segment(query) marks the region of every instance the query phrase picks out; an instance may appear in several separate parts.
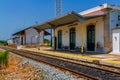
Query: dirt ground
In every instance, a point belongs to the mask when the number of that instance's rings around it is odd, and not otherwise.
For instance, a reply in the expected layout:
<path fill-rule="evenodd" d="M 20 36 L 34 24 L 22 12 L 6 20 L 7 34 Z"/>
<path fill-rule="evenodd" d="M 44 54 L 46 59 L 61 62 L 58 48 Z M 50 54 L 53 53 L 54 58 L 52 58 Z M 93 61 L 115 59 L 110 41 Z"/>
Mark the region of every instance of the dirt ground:
<path fill-rule="evenodd" d="M 29 63 L 24 61 L 23 58 L 17 56 L 17 55 L 10 53 L 9 56 L 8 65 L 5 69 L 1 69 L 0 72 L 0 80 L 42 80 L 41 77 L 42 79 L 41 70 L 35 67 Z"/>

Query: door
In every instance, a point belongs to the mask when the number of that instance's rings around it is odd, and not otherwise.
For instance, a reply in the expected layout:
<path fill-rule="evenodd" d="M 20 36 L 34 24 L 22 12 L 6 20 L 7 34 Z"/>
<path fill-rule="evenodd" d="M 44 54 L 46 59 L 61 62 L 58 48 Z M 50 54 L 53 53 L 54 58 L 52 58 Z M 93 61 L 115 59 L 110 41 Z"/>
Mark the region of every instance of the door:
<path fill-rule="evenodd" d="M 61 49 L 62 47 L 62 31 L 60 31 L 62 30 L 58 31 L 58 49 Z"/>
<path fill-rule="evenodd" d="M 93 25 L 91 25 L 87 27 L 87 51 L 95 51 L 95 26 Z"/>
<path fill-rule="evenodd" d="M 23 45 L 23 35 L 21 38 L 21 45 Z"/>
<path fill-rule="evenodd" d="M 74 50 L 75 48 L 75 28 L 71 29 L 70 30 L 70 50 Z"/>
<path fill-rule="evenodd" d="M 115 53 L 119 53 L 120 52 L 120 48 L 119 43 L 120 45 L 119 38 L 120 37 L 119 33 L 115 33 L 114 31 L 113 36 L 113 52 Z"/>

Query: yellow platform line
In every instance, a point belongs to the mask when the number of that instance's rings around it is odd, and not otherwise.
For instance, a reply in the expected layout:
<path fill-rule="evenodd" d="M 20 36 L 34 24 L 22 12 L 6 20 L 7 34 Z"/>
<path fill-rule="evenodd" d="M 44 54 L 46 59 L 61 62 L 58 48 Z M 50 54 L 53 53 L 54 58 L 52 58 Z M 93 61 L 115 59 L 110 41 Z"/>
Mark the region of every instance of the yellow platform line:
<path fill-rule="evenodd" d="M 36 52 L 40 52 L 44 54 L 48 54 L 53 55 L 64 57 L 76 59 L 84 59 L 90 61 L 97 60 L 101 60 L 101 59 L 100 58 L 92 57 L 85 55 L 84 56 L 79 54 L 74 54 L 62 52 L 52 51 L 38 50 L 36 49 L 24 48 L 24 50 L 35 51 Z M 101 61 L 107 62 L 105 63 L 109 63 L 120 64 L 120 61 L 112 60 L 103 60 Z"/>
<path fill-rule="evenodd" d="M 120 64 L 120 61 L 112 60 L 104 60 L 104 62 L 117 64 Z"/>
<path fill-rule="evenodd" d="M 74 54 L 61 52 L 52 51 L 48 51 L 40 50 L 33 49 L 23 48 L 26 50 L 35 51 L 36 52 L 40 52 L 46 54 L 54 55 L 64 57 L 77 59 L 81 59 L 92 60 L 99 60 L 99 58 L 95 58 L 88 56 L 85 55 L 83 56 L 79 54 Z"/>

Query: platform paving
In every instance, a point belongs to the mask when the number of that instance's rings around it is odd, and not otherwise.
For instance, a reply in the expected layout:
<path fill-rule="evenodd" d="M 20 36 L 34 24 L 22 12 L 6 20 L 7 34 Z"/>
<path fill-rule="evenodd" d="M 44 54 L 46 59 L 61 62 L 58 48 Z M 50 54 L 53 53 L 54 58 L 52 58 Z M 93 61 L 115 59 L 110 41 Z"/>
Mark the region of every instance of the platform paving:
<path fill-rule="evenodd" d="M 39 50 L 35 48 L 22 48 L 25 50 L 33 51 L 42 53 L 47 54 L 59 56 L 64 57 L 75 59 L 81 60 L 84 61 L 92 62 L 95 61 L 99 61 L 99 64 L 109 65 L 110 66 L 119 67 L 120 69 L 120 55 L 110 54 L 104 54 L 90 53 L 85 53 L 84 55 L 80 53 L 76 52 L 71 52 L 63 51 L 59 51 L 45 50 Z"/>

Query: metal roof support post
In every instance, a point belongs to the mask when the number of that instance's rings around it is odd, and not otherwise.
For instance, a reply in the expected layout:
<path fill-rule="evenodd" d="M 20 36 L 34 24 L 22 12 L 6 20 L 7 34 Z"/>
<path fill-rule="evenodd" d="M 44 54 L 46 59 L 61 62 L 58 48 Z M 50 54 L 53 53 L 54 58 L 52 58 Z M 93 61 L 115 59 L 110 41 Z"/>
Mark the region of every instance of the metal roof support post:
<path fill-rule="evenodd" d="M 52 42 L 53 40 L 52 44 L 53 50 L 56 50 L 56 41 L 55 32 L 55 28 L 53 28 L 53 38 Z"/>
<path fill-rule="evenodd" d="M 20 45 L 23 45 L 22 42 L 23 44 L 23 40 L 21 39 L 23 39 L 23 35 L 21 33 L 20 35 Z"/>
<path fill-rule="evenodd" d="M 24 30 L 24 45 L 26 45 L 26 32 Z"/>
<path fill-rule="evenodd" d="M 44 44 L 44 42 L 45 30 L 43 30 L 41 31 L 42 35 L 39 36 L 42 37 L 42 42 L 43 40 L 42 44 Z M 39 34 L 40 34 L 40 33 L 39 32 Z"/>
<path fill-rule="evenodd" d="M 54 51 L 56 48 L 56 41 L 55 32 L 55 28 L 57 26 L 49 22 L 48 23 L 51 27 L 51 46 L 53 49 Z M 52 38 L 52 33 L 53 33 L 53 37 Z M 53 32 L 52 32 L 52 31 L 53 31 Z"/>
<path fill-rule="evenodd" d="M 53 30 L 51 27 L 51 41 L 50 45 L 52 48 L 52 32 L 53 34 L 52 30 Z"/>

